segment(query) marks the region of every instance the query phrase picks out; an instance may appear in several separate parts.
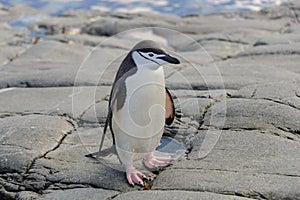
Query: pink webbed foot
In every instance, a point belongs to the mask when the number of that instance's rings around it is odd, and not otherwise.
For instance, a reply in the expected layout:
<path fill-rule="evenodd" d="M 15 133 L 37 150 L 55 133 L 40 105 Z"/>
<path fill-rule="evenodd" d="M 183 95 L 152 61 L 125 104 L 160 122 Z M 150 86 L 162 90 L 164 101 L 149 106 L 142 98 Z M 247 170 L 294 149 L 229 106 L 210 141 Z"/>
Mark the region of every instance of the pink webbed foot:
<path fill-rule="evenodd" d="M 129 184 L 133 186 L 136 184 L 143 186 L 144 184 L 143 180 L 146 176 L 144 174 L 137 170 L 131 165 L 126 167 L 126 176 Z"/>
<path fill-rule="evenodd" d="M 152 155 L 154 154 L 150 153 L 147 157 L 144 158 L 144 164 L 148 169 L 153 170 L 158 170 L 162 169 L 162 168 L 170 165 L 172 160 L 170 159 L 172 158 L 158 157 Z"/>

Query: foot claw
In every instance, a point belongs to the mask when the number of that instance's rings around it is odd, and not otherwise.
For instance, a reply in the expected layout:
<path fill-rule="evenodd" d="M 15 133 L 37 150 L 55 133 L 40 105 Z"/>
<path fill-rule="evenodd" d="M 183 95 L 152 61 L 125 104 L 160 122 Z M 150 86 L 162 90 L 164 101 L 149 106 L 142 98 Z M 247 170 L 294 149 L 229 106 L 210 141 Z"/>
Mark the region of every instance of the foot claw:
<path fill-rule="evenodd" d="M 144 186 L 144 183 L 142 179 L 146 176 L 145 175 L 134 168 L 134 167 L 131 166 L 126 168 L 126 176 L 129 184 L 133 186 L 136 184 L 143 186 Z"/>
<path fill-rule="evenodd" d="M 144 187 L 144 182 L 142 180 L 139 184 L 143 187 Z"/>
<path fill-rule="evenodd" d="M 147 182 L 151 179 L 148 177 L 144 176 L 143 179 L 144 182 Z"/>

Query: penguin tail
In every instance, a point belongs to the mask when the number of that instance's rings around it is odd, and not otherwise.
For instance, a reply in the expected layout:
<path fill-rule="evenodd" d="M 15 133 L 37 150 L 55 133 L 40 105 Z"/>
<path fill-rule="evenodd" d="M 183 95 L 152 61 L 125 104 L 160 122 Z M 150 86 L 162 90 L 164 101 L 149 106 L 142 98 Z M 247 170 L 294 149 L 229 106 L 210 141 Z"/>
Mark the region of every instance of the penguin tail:
<path fill-rule="evenodd" d="M 113 155 L 117 155 L 116 148 L 114 144 L 113 146 L 112 146 L 101 151 L 96 152 L 84 155 L 86 156 L 85 157 L 93 158 L 97 159 L 95 158 L 102 157 L 109 157 Z"/>

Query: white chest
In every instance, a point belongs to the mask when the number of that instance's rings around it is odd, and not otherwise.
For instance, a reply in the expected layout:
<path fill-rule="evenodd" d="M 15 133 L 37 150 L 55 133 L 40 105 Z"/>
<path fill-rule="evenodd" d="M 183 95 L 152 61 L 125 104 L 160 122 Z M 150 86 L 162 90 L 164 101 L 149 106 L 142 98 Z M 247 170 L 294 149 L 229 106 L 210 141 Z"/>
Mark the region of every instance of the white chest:
<path fill-rule="evenodd" d="M 165 88 L 164 75 L 163 68 L 161 67 L 156 70 L 145 69 L 143 70 L 138 69 L 135 74 L 127 78 L 125 82 L 126 86 L 126 100 L 122 109 L 119 110 L 114 113 L 114 120 L 118 125 L 120 129 L 125 132 L 134 136 L 140 135 L 147 138 L 157 135 L 161 133 L 163 129 L 165 120 Z"/>

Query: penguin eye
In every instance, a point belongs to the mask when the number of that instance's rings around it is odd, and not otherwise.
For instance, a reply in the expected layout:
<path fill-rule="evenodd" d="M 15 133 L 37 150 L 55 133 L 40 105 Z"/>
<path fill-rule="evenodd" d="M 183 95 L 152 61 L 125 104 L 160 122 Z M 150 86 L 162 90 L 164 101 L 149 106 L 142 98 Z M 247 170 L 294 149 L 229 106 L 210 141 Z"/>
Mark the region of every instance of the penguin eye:
<path fill-rule="evenodd" d="M 155 55 L 152 53 L 148 53 L 149 58 L 150 57 L 153 57 Z"/>

